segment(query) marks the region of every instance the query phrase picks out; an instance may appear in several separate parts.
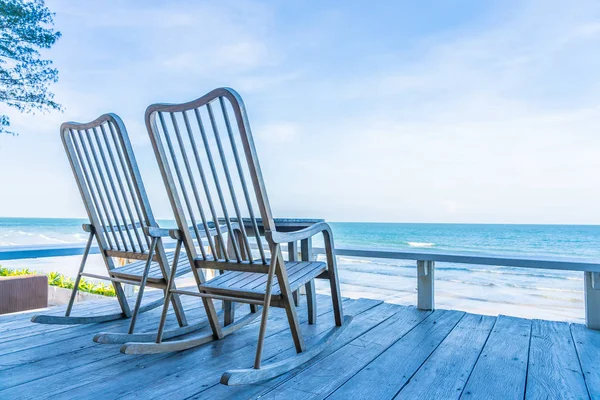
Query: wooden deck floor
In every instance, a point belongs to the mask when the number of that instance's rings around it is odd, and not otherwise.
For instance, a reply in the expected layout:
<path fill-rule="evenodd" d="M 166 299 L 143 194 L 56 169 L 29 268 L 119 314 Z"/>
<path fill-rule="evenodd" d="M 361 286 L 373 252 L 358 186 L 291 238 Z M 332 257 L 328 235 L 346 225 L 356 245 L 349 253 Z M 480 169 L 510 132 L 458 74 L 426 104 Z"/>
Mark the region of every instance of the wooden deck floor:
<path fill-rule="evenodd" d="M 260 385 L 228 387 L 218 383 L 224 369 L 250 367 L 253 359 L 258 329 L 257 321 L 223 340 L 186 352 L 148 356 L 130 356 L 119 354 L 117 345 L 102 345 L 91 342 L 93 335 L 101 330 L 123 331 L 127 321 L 84 326 L 52 326 L 29 323 L 30 314 L 0 316 L 0 399 L 25 398 L 170 398 L 191 398 L 344 399 L 459 399 L 509 399 L 526 398 L 539 399 L 600 398 L 600 332 L 587 330 L 583 325 L 505 317 L 491 317 L 444 310 L 429 312 L 367 299 L 345 299 L 345 313 L 355 317 L 338 341 L 316 359 L 296 370 Z M 271 314 L 265 350 L 265 363 L 293 355 L 292 342 L 283 311 L 276 308 Z M 319 324 L 308 326 L 303 300 L 299 312 L 308 344 L 323 335 L 334 322 L 328 296 L 318 296 Z M 139 330 L 152 330 L 156 325 L 159 309 L 141 315 L 138 324 Z M 188 298 L 184 300 L 190 320 L 201 318 L 203 311 L 197 299 Z M 91 310 L 102 312 L 114 306 L 103 302 L 76 306 L 79 313 Z M 247 313 L 245 305 L 237 314 Z"/>

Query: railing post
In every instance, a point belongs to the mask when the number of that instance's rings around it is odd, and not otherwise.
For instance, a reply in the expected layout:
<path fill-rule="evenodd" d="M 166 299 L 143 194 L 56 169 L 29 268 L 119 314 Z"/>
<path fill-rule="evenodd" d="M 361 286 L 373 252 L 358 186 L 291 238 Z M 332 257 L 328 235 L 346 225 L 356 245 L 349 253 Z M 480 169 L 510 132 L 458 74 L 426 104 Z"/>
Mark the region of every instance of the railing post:
<path fill-rule="evenodd" d="M 417 275 L 418 285 L 417 289 L 418 293 L 417 306 L 420 310 L 435 310 L 434 293 L 434 261 L 417 261 Z"/>
<path fill-rule="evenodd" d="M 596 272 L 584 272 L 585 311 L 586 317 L 586 326 L 590 329 L 600 330 L 600 273 Z"/>
<path fill-rule="evenodd" d="M 301 260 L 306 261 L 315 261 L 317 257 L 313 250 L 313 245 L 312 238 L 308 238 L 300 241 L 300 252 Z M 306 287 L 302 287 L 298 290 L 300 290 L 300 294 L 307 294 Z"/>
<path fill-rule="evenodd" d="M 293 241 L 288 243 L 288 261 L 297 261 L 298 257 L 298 250 L 297 241 Z M 297 289 L 294 293 L 293 291 L 293 297 L 295 305 L 297 308 L 299 305 L 299 292 Z"/>
<path fill-rule="evenodd" d="M 314 283 L 313 279 L 304 286 L 306 296 L 308 313 L 308 321 L 311 325 L 316 323 L 317 319 L 317 313 L 316 292 Z M 312 242 L 312 238 L 308 238 L 301 241 L 301 261 L 312 261 L 316 258 L 313 253 Z"/>

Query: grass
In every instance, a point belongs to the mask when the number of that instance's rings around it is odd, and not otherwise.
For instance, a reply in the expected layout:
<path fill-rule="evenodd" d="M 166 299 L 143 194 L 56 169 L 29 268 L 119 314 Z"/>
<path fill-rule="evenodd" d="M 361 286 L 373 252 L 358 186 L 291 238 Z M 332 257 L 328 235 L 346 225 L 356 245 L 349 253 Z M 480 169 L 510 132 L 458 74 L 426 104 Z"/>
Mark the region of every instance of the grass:
<path fill-rule="evenodd" d="M 78 291 L 105 296 L 114 297 L 116 296 L 113 286 L 101 283 L 97 283 L 86 280 L 82 278 L 79 284 Z M 49 285 L 68 289 L 72 289 L 74 286 L 74 280 L 56 272 L 51 272 L 47 274 Z M 20 276 L 37 274 L 36 272 L 26 268 L 22 269 L 12 269 L 0 267 L 0 276 Z"/>

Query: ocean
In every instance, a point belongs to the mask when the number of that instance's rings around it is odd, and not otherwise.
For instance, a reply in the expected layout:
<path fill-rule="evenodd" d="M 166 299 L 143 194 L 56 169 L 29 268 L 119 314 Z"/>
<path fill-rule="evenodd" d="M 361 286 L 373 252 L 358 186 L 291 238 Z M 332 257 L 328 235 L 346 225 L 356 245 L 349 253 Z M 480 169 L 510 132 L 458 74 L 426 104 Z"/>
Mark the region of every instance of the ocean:
<path fill-rule="evenodd" d="M 342 248 L 384 249 L 397 250 L 411 249 L 530 256 L 553 256 L 600 260 L 600 226 L 566 225 L 435 224 L 397 223 L 354 223 L 332 222 L 336 246 Z M 580 322 L 584 322 L 583 274 L 579 272 L 438 263 L 436 267 L 436 307 L 493 315 L 501 314 L 523 317 Z M 407 305 L 416 304 L 416 270 L 414 261 L 344 257 L 337 257 L 343 295 L 353 297 L 370 297 Z M 84 243 L 87 235 L 81 230 L 82 219 L 0 218 L 0 246 Z M 57 271 L 73 277 L 77 272 L 80 256 L 45 259 L 4 261 L 3 266 L 14 268 L 28 268 L 42 272 Z M 89 272 L 103 273 L 104 267 L 97 255 L 90 258 Z M 162 227 L 174 226 L 174 221 L 159 221 Z M 328 294 L 327 285 L 322 282 L 317 289 Z"/>

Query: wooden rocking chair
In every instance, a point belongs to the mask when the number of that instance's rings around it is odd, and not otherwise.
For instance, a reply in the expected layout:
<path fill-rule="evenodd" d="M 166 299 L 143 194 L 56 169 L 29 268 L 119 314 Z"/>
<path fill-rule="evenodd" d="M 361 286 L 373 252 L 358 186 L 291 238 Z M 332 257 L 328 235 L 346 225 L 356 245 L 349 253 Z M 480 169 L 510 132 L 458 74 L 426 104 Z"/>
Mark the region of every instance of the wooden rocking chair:
<path fill-rule="evenodd" d="M 160 229 L 155 221 L 137 165 L 128 135 L 122 120 L 116 114 L 104 114 L 94 121 L 85 124 L 69 122 L 60 127 L 62 140 L 90 221 L 82 226 L 89 236 L 67 308 L 64 316 L 38 315 L 32 318 L 33 322 L 51 324 L 86 324 L 102 322 L 131 317 L 128 333 L 109 333 L 97 335 L 93 340 L 103 343 L 123 343 L 133 340 L 154 340 L 155 334 L 133 334 L 138 314 L 164 304 L 164 298 L 142 305 L 145 286 L 160 288 L 166 295 L 167 282 L 171 269 L 170 263 L 177 262 L 176 277 L 191 271 L 187 256 L 179 258 L 174 254 L 165 252 L 161 237 L 168 236 L 168 230 Z M 84 316 L 70 316 L 82 276 L 111 281 L 122 312 L 104 315 Z M 173 337 L 202 328 L 207 324 L 188 325 L 178 294 L 173 294 L 171 300 L 180 327 L 167 332 L 167 336 Z M 98 245 L 109 277 L 83 272 L 94 237 Z M 127 284 L 139 286 L 136 302 L 132 313 L 121 284 Z M 123 266 L 116 266 L 113 257 L 138 260 Z"/>
<path fill-rule="evenodd" d="M 179 230 L 172 230 L 172 236 L 183 244 L 198 285 L 198 292 L 179 290 L 171 286 L 170 278 L 156 343 L 127 343 L 120 350 L 127 354 L 144 354 L 184 350 L 225 336 L 233 331 L 231 327 L 221 328 L 212 306 L 212 299 L 228 300 L 262 307 L 262 318 L 253 368 L 226 371 L 220 382 L 230 385 L 257 382 L 277 376 L 308 361 L 319 353 L 347 326 L 350 318 L 343 315 L 332 233 L 327 223 L 318 223 L 302 230 L 285 233 L 276 230 L 243 102 L 240 96 L 230 88 L 219 88 L 192 102 L 181 104 L 149 106 L 146 112 L 146 124 L 176 218 Z M 301 332 L 292 293 L 316 278 L 329 279 L 336 326 L 318 343 L 307 350 Z M 208 335 L 182 340 L 163 341 L 163 329 L 169 300 L 178 294 L 202 297 L 213 331 Z M 262 354 L 270 306 L 285 308 L 297 355 L 285 361 L 261 367 Z M 281 248 L 283 243 L 295 243 L 323 233 L 328 262 L 300 261 L 284 261 Z M 218 228 L 213 241 L 209 235 L 209 246 L 214 250 L 209 255 L 196 238 L 205 235 L 208 221 L 224 221 L 230 232 L 232 223 L 248 221 L 237 235 L 229 235 L 227 240 Z M 255 211 L 258 206 L 270 254 L 270 260 L 264 252 Z M 201 269 L 218 269 L 226 272 L 213 279 L 206 280 Z M 218 252 L 215 248 L 218 243 L 223 249 L 228 239 L 229 252 Z M 251 239 L 256 242 L 255 252 L 250 244 Z M 235 126 L 229 119 L 230 112 L 234 116 Z M 171 274 L 177 274 L 176 263 Z"/>

